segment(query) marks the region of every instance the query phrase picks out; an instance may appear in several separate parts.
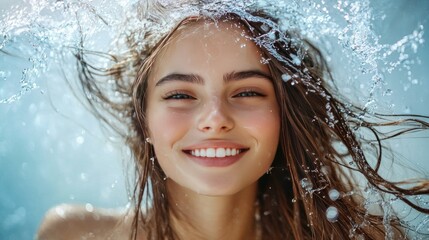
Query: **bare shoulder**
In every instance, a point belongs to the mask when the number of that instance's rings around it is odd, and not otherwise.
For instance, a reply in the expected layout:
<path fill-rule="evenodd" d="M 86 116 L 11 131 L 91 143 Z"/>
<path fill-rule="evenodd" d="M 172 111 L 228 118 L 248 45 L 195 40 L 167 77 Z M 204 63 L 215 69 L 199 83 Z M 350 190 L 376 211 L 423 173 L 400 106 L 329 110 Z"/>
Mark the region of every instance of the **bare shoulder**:
<path fill-rule="evenodd" d="M 86 206 L 63 204 L 51 208 L 46 214 L 40 226 L 36 239 L 41 240 L 48 240 L 55 239 L 57 240 L 64 239 L 129 239 L 132 219 L 126 211 L 106 209 L 98 209 L 91 206 Z"/>

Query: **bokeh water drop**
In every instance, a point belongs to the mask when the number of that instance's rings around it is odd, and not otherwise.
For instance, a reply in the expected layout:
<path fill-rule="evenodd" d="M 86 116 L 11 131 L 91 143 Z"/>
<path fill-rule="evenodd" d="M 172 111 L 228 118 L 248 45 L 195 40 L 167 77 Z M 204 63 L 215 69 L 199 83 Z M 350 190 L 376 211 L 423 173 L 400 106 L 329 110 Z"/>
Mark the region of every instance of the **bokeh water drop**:
<path fill-rule="evenodd" d="M 338 209 L 336 207 L 332 206 L 331 206 L 327 208 L 326 212 L 326 216 L 327 220 L 331 222 L 335 222 L 338 221 L 339 213 L 338 214 Z"/>
<path fill-rule="evenodd" d="M 335 189 L 330 189 L 328 193 L 329 197 L 332 201 L 337 201 L 335 200 L 339 199 L 340 195 L 340 192 L 339 191 Z"/>

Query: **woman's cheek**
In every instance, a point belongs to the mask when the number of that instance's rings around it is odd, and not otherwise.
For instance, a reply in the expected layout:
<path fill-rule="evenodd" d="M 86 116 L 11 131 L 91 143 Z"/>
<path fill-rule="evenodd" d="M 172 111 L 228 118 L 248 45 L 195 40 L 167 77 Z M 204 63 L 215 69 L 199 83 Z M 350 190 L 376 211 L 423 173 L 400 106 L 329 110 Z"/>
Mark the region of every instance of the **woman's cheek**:
<path fill-rule="evenodd" d="M 246 127 L 250 131 L 257 135 L 262 135 L 266 134 L 270 135 L 274 133 L 278 133 L 280 129 L 280 119 L 279 114 L 277 109 L 268 108 L 260 109 L 255 111 L 247 112 L 241 112 L 240 117 L 241 126 Z"/>
<path fill-rule="evenodd" d="M 150 122 L 149 126 L 154 143 L 158 142 L 162 142 L 162 144 L 170 147 L 178 140 L 184 136 L 189 129 L 189 127 L 192 123 L 190 122 L 192 118 L 191 114 L 182 111 L 180 112 L 172 110 L 168 108 L 162 111 L 159 111 L 150 118 Z"/>
<path fill-rule="evenodd" d="M 266 108 L 250 113 L 243 113 L 240 118 L 241 122 L 240 126 L 244 128 L 246 132 L 258 142 L 256 152 L 262 156 L 265 156 L 271 159 L 274 157 L 277 147 L 279 139 L 280 131 L 280 119 L 278 110 L 275 108 Z"/>

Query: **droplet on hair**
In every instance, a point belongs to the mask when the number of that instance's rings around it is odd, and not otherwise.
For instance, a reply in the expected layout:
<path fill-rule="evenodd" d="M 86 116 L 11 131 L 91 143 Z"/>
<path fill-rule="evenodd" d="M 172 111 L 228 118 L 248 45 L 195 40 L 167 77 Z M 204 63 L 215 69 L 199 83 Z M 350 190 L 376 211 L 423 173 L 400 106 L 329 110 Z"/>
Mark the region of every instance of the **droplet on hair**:
<path fill-rule="evenodd" d="M 285 73 L 284 75 L 283 73 L 281 77 L 284 82 L 285 82 L 289 81 L 292 77 L 288 74 Z"/>
<path fill-rule="evenodd" d="M 307 191 L 311 191 L 313 187 L 313 185 L 307 178 L 303 178 L 301 181 L 301 184 L 302 188 L 306 190 Z"/>
<path fill-rule="evenodd" d="M 336 222 L 338 220 L 339 212 L 338 214 L 338 209 L 336 207 L 332 206 L 330 206 L 326 211 L 326 217 L 328 221 L 332 222 Z"/>
<path fill-rule="evenodd" d="M 275 32 L 271 31 L 272 32 L 269 32 L 267 36 L 272 40 L 276 40 L 276 37 Z"/>
<path fill-rule="evenodd" d="M 331 189 L 328 194 L 329 194 L 329 198 L 333 201 L 337 201 L 335 200 L 339 199 L 340 195 L 340 192 L 339 191 L 335 189 Z"/>
<path fill-rule="evenodd" d="M 294 54 L 290 54 L 291 59 L 292 57 L 292 63 L 295 65 L 299 65 L 297 66 L 301 65 L 301 60 L 298 56 Z"/>
<path fill-rule="evenodd" d="M 269 27 L 268 25 L 264 24 L 262 26 L 261 24 L 261 29 L 266 32 L 268 32 L 270 28 Z"/>

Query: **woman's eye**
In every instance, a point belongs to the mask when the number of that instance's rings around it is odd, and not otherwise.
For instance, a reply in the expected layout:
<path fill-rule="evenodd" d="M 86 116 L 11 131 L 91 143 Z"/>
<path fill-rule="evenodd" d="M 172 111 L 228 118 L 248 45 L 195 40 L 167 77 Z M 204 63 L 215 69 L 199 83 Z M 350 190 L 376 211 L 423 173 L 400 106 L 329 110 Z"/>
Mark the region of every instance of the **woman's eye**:
<path fill-rule="evenodd" d="M 248 91 L 241 92 L 235 95 L 234 97 L 253 97 L 264 96 L 263 94 L 253 91 L 250 90 Z"/>
<path fill-rule="evenodd" d="M 195 98 L 187 94 L 183 93 L 172 93 L 167 95 L 163 98 L 166 100 L 182 100 L 191 99 L 195 99 Z"/>

